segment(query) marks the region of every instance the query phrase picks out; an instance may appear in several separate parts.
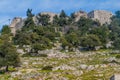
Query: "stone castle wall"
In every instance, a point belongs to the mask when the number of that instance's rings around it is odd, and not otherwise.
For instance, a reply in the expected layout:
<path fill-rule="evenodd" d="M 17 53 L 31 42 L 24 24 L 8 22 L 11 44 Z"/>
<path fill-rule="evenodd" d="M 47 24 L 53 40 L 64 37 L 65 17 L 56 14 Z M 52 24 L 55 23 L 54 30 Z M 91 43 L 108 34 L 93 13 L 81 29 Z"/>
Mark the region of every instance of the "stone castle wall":
<path fill-rule="evenodd" d="M 81 17 L 90 18 L 94 20 L 98 20 L 99 21 L 101 25 L 106 23 L 110 24 L 111 20 L 110 18 L 114 15 L 112 13 L 104 10 L 95 10 L 93 11 L 92 11 L 87 14 L 87 13 L 83 11 L 79 11 L 74 13 L 75 17 L 75 21 L 78 21 Z M 19 17 L 15 17 L 12 21 L 10 25 L 11 30 L 11 34 L 12 32 L 15 36 L 16 30 L 21 29 L 21 27 L 23 27 L 25 21 L 26 20 Z M 39 14 L 45 14 L 46 16 L 46 14 L 50 16 L 50 22 L 54 21 L 53 20 L 53 18 L 55 15 L 59 15 L 54 13 L 48 12 L 43 12 Z M 37 17 L 37 15 L 33 17 L 33 21 L 34 21 L 36 25 L 39 25 L 39 23 L 36 17 Z"/>
<path fill-rule="evenodd" d="M 97 20 L 102 24 L 108 23 L 109 25 L 111 22 L 111 17 L 114 15 L 112 13 L 104 10 L 93 10 L 95 11 L 90 11 L 92 12 L 88 13 L 88 17 L 94 20 Z"/>

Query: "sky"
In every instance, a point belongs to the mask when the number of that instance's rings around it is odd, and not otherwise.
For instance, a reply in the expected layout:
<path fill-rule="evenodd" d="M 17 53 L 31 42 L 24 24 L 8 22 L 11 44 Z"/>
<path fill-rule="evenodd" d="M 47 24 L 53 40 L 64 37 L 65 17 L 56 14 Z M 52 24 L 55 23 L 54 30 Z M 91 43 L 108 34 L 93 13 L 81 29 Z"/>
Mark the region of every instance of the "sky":
<path fill-rule="evenodd" d="M 11 24 L 10 23 L 14 17 L 21 17 L 25 18 L 26 16 L 26 12 L 28 8 L 32 9 L 34 14 L 36 14 L 40 12 L 49 12 L 60 13 L 61 10 L 64 10 L 68 15 L 73 12 L 81 10 L 83 10 L 87 12 L 89 12 L 93 10 L 106 10 L 110 11 L 114 13 L 115 11 L 120 10 L 120 1 L 118 0 L 0 0 L 0 29 L 1 29 L 3 25 L 7 24 Z M 9 20 L 10 18 L 10 22 Z"/>

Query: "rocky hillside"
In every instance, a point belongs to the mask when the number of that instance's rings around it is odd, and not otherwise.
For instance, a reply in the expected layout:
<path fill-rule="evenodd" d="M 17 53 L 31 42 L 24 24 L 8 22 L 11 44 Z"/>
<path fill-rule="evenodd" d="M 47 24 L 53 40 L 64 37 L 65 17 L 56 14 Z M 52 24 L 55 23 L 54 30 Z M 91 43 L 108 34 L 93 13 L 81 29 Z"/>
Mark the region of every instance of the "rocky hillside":
<path fill-rule="evenodd" d="M 0 75 L 0 79 L 3 80 L 109 80 L 111 76 L 115 73 L 119 73 L 120 67 L 120 59 L 115 57 L 118 55 L 114 54 L 111 54 L 110 51 L 105 51 L 87 52 L 72 52 L 68 53 L 60 52 L 56 50 L 48 50 L 49 53 L 46 53 L 47 57 L 21 57 L 21 62 L 22 62 L 21 66 L 16 69 L 15 69 L 11 67 L 10 70 L 11 72 L 4 74 Z"/>

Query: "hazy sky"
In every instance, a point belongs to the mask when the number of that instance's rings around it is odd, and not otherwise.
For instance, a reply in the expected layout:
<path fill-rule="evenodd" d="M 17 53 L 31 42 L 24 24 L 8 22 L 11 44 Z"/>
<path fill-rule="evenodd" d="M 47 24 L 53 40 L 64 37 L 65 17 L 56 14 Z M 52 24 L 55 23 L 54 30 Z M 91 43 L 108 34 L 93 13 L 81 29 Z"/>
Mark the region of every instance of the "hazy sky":
<path fill-rule="evenodd" d="M 0 0 L 0 28 L 3 24 L 7 24 L 9 23 L 8 19 L 12 19 L 11 20 L 16 16 L 21 17 L 25 17 L 26 15 L 26 10 L 29 8 L 33 9 L 33 13 L 37 14 L 38 13 L 43 11 L 59 13 L 63 8 L 67 14 L 71 14 L 69 13 L 76 11 L 83 10 L 87 12 L 91 11 L 92 10 L 96 10 L 100 9 L 107 10 L 113 12 L 118 11 L 116 10 L 120 10 L 120 0 Z"/>

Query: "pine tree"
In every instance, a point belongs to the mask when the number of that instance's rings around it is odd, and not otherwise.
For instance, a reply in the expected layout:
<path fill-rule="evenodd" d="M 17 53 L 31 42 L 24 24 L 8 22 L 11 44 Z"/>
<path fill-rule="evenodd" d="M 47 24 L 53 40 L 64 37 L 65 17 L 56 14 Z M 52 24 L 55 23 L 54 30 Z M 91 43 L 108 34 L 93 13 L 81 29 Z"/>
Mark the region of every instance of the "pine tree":
<path fill-rule="evenodd" d="M 32 13 L 32 9 L 28 9 L 26 13 L 27 17 L 27 20 L 26 18 L 25 23 L 22 29 L 24 30 L 22 31 L 31 31 L 35 26 L 35 22 L 34 24 L 33 17 L 34 15 Z"/>
<path fill-rule="evenodd" d="M 1 36 L 0 35 L 0 40 L 2 40 L 2 43 L 0 43 L 0 66 L 2 67 L 6 67 L 6 71 L 10 70 L 9 69 L 9 66 L 14 66 L 14 67 L 18 66 L 20 61 L 19 56 L 19 54 L 17 52 L 15 47 L 10 40 L 8 35 L 6 34 Z"/>

